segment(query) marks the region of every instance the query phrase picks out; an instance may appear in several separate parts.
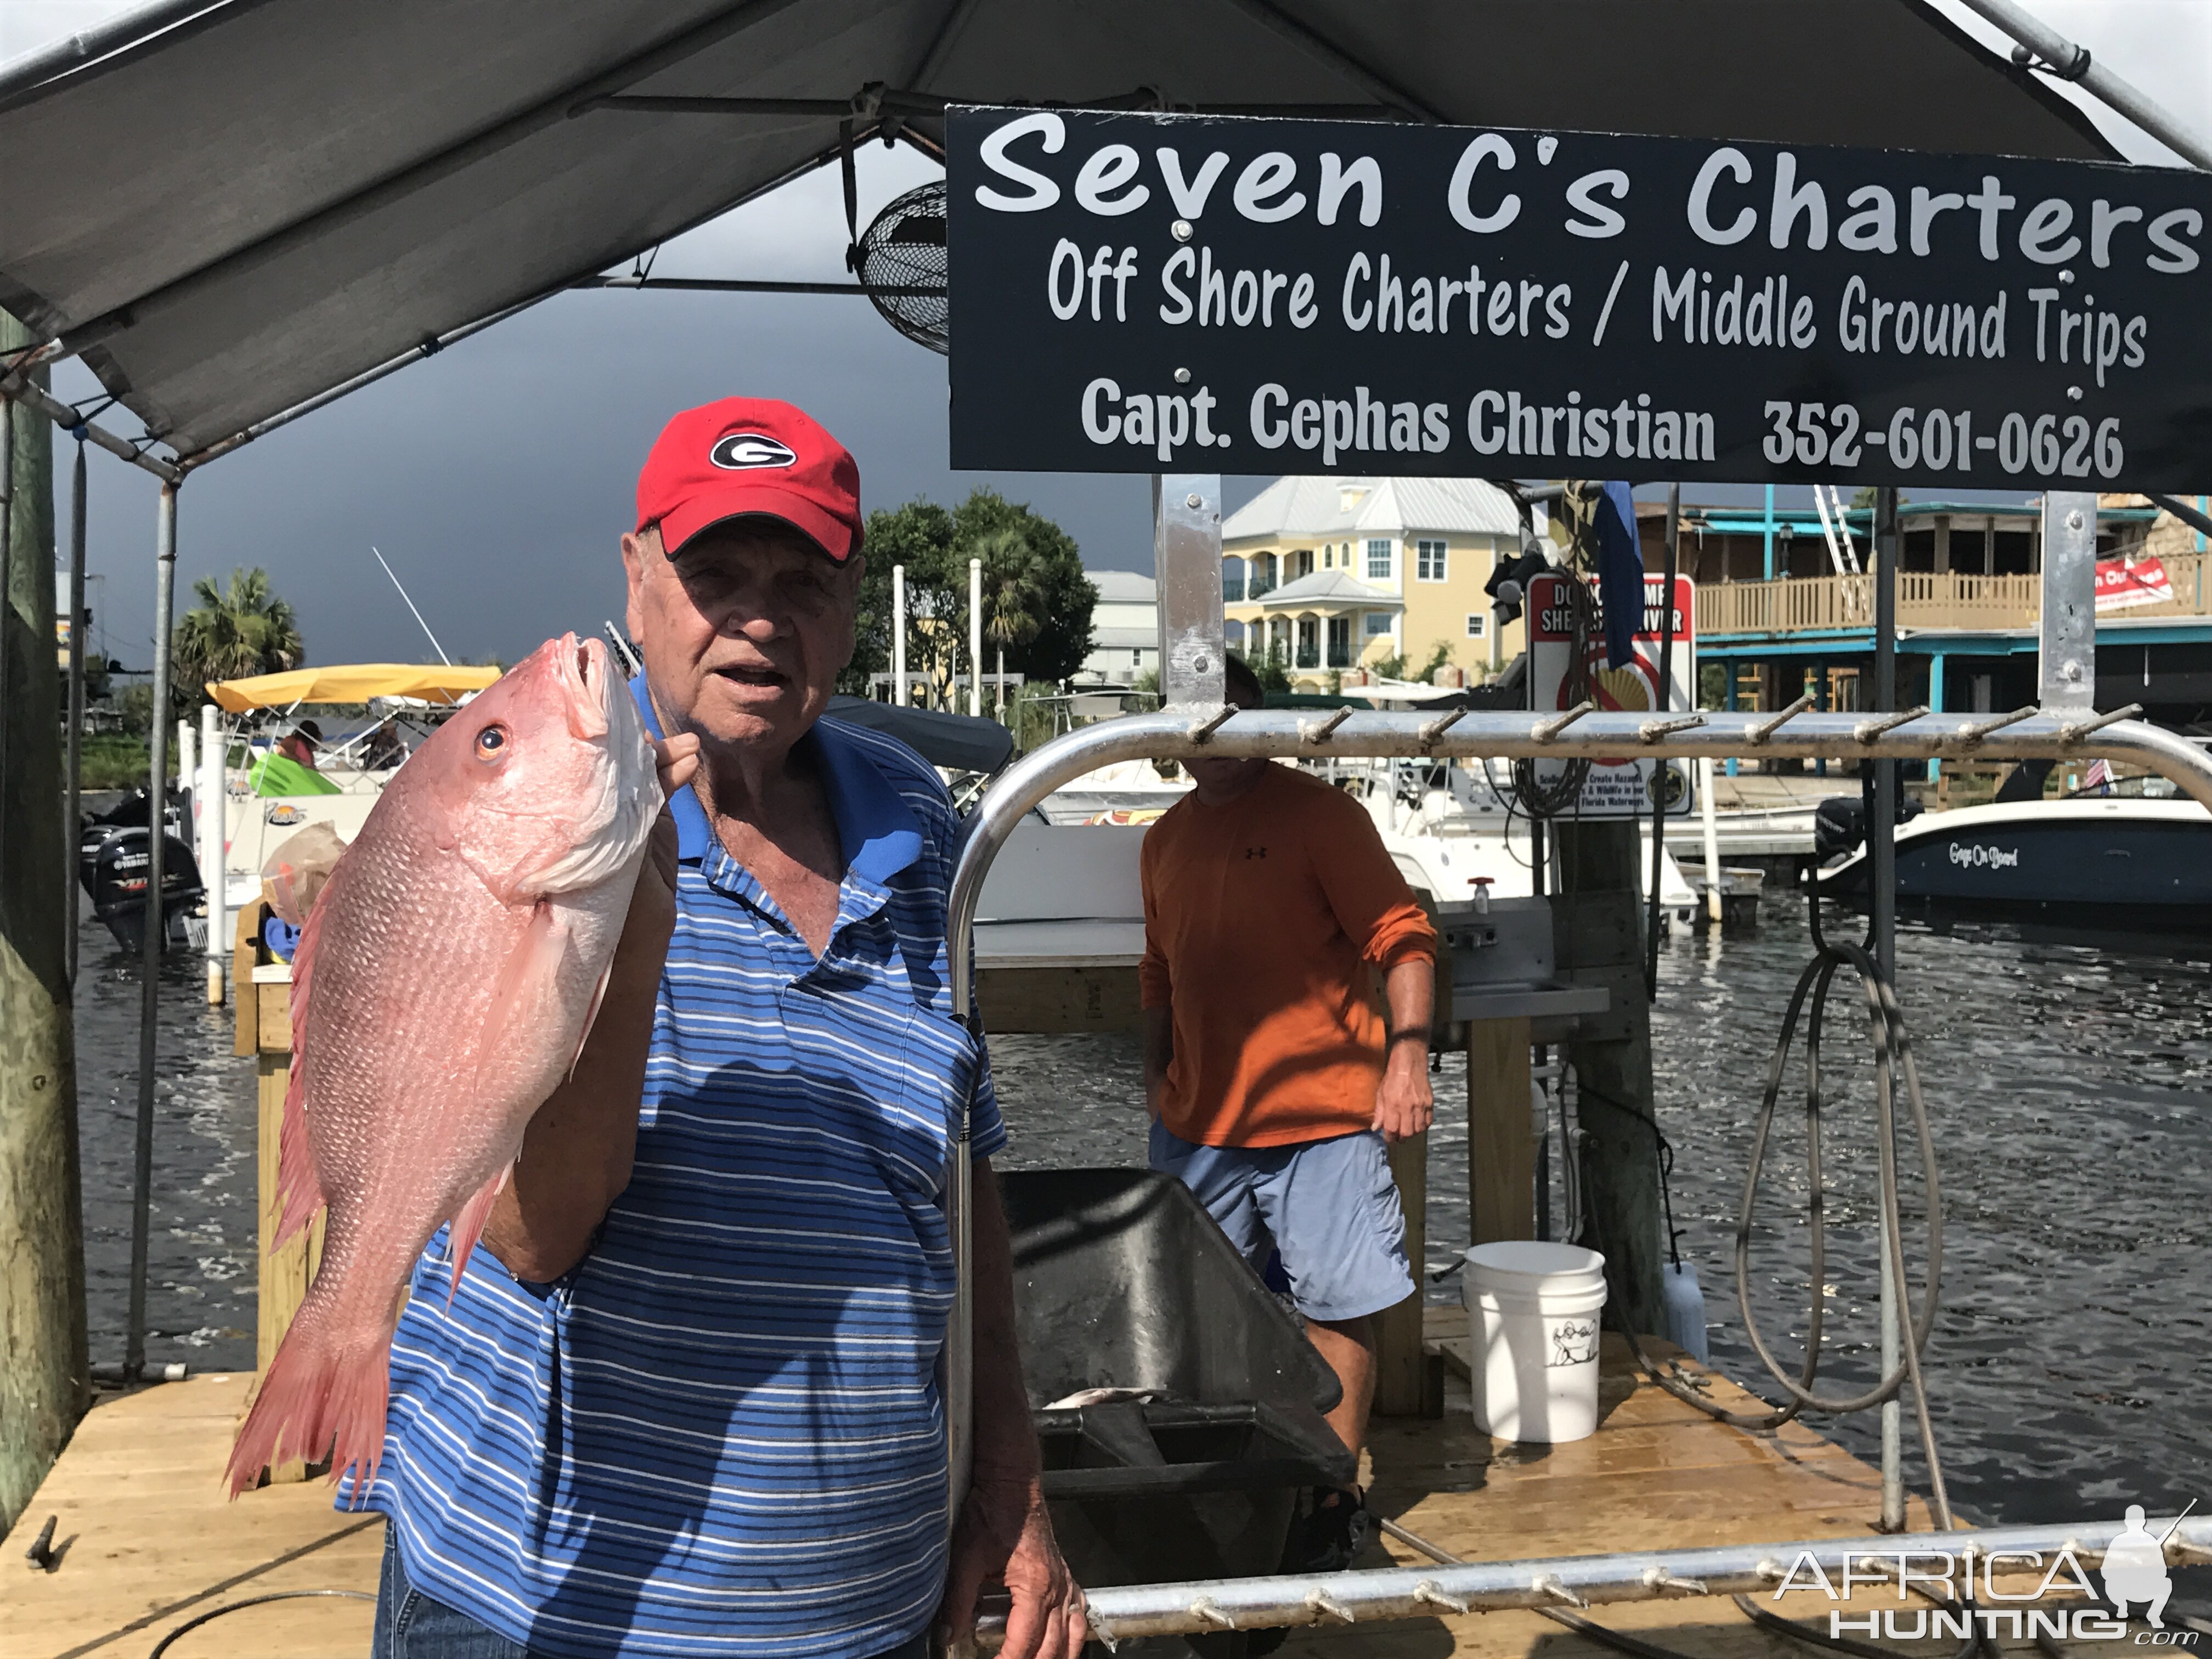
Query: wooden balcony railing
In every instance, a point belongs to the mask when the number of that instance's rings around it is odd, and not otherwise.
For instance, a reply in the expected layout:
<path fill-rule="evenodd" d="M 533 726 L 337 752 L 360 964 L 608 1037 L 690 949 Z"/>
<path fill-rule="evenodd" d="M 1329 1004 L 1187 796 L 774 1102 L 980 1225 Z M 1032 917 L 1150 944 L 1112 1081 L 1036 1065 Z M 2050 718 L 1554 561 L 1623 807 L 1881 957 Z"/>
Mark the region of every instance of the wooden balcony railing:
<path fill-rule="evenodd" d="M 1741 633 L 1776 633 L 1866 628 L 1873 623 L 1873 592 L 1870 576 L 1833 576 L 1739 583 L 1700 583 L 1696 589 L 1696 626 L 1700 635 Z M 2034 575 L 1985 576 L 1957 573 L 1905 572 L 1899 576 L 1898 622 L 1899 628 L 1972 631 L 2033 629 L 2039 621 L 2040 577 Z M 2174 594 L 2172 600 L 2100 613 L 2105 618 L 2212 615 L 2212 553 L 2169 556 L 2162 560 Z"/>

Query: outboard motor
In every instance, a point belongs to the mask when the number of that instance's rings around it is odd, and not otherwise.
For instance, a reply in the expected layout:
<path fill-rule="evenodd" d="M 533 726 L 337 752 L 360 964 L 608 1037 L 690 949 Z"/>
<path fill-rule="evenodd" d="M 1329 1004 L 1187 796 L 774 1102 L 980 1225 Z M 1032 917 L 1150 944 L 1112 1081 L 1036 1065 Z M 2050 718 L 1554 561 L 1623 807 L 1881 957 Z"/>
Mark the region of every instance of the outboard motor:
<path fill-rule="evenodd" d="M 1863 779 L 1861 797 L 1833 796 L 1820 800 L 1814 811 L 1814 850 L 1816 860 L 1824 865 L 1834 857 L 1856 853 L 1864 842 L 1867 824 L 1874 818 L 1871 775 Z M 1893 823 L 1899 827 L 1917 817 L 1924 808 L 1923 801 L 1899 791 Z"/>
<path fill-rule="evenodd" d="M 88 867 L 81 868 L 81 878 L 99 918 L 126 953 L 141 951 L 146 908 L 149 830 L 142 827 L 108 828 L 96 846 L 88 846 Z M 194 915 L 204 896 L 204 890 L 193 854 L 183 840 L 173 833 L 165 836 L 161 908 L 165 949 L 204 949 L 205 921 Z"/>

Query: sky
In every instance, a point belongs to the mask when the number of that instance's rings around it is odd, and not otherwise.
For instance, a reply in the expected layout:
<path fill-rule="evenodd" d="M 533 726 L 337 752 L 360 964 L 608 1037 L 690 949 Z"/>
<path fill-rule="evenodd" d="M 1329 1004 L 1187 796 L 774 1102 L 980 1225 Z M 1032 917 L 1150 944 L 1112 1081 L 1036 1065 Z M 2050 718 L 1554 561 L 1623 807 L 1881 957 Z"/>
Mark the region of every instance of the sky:
<path fill-rule="evenodd" d="M 179 496 L 179 611 L 196 578 L 260 564 L 299 613 L 311 661 L 432 660 L 430 644 L 368 550 L 380 550 L 452 657 L 512 660 L 551 634 L 619 618 L 622 594 L 617 538 L 630 524 L 635 473 L 661 423 L 675 410 L 736 392 L 800 403 L 845 442 L 861 463 L 864 505 L 873 510 L 922 496 L 949 504 L 985 483 L 1060 522 L 1092 568 L 1151 570 L 1148 482 L 1141 477 L 955 473 L 945 464 L 945 361 L 895 333 L 859 298 L 582 291 L 561 295 L 199 470 Z M 2033 13 L 2202 132 L 2212 135 L 2212 0 L 2028 0 Z M 822 170 L 663 247 L 654 274 L 845 281 L 843 209 L 835 168 Z M 150 657 L 155 485 L 150 477 L 94 451 L 89 476 L 88 568 L 96 576 L 94 636 L 131 668 Z M 0 0 L 0 63 L 130 8 L 116 0 Z M 868 147 L 859 158 L 860 220 L 937 171 L 912 151 Z M 2170 165 L 2179 158 L 2119 118 L 2079 99 L 2130 160 Z M 56 374 L 56 394 L 76 402 L 98 394 L 88 372 L 65 363 Z M 2006 42 L 1956 0 L 1937 1 L 1964 28 L 2002 50 Z M 1230 478 L 1224 493 L 1232 511 L 1267 481 Z M 1699 485 L 1696 499 L 1751 501 L 1759 492 Z M 58 501 L 66 502 L 66 441 L 58 443 Z M 1783 505 L 1809 504 L 1809 491 L 1783 489 Z"/>

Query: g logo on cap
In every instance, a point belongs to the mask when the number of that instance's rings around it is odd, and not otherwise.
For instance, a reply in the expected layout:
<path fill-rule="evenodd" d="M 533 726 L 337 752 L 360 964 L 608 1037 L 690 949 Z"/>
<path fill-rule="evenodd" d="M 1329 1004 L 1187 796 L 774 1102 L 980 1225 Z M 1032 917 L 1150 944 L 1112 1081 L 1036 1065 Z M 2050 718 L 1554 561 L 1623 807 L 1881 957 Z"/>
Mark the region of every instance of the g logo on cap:
<path fill-rule="evenodd" d="M 722 437 L 710 451 L 709 459 L 715 467 L 729 470 L 792 467 L 798 459 L 793 451 L 781 441 L 758 433 L 733 433 Z"/>

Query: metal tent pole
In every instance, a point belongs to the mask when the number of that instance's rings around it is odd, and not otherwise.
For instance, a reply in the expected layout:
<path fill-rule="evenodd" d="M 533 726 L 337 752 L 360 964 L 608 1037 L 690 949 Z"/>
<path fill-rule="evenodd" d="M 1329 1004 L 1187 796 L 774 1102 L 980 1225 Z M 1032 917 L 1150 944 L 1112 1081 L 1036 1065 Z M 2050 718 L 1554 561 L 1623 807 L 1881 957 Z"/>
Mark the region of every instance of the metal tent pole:
<path fill-rule="evenodd" d="M 1883 979 L 1895 985 L 1895 853 L 1893 838 L 1899 771 L 1893 760 L 1875 762 L 1874 813 L 1867 831 L 1871 867 L 1870 910 L 1875 958 Z M 1875 710 L 1883 714 L 1896 709 L 1896 595 L 1899 553 L 1898 492 L 1893 486 L 1877 490 L 1876 512 Z M 1894 1394 L 1881 1406 L 1881 1526 L 1885 1532 L 1900 1533 L 1905 1526 L 1906 1500 L 1903 1480 L 1901 1401 Z M 1904 1345 L 1903 1311 L 1897 1302 L 1888 1228 L 1879 1229 L 1881 1351 L 1885 1376 L 1893 1373 L 1901 1362 Z"/>
<path fill-rule="evenodd" d="M 1644 969 L 1648 999 L 1656 1000 L 1662 909 L 1662 889 L 1668 792 L 1661 786 L 1671 772 L 1668 761 L 1655 760 L 1651 851 L 1647 905 Z M 1661 605 L 1662 623 L 1656 711 L 1662 720 L 1673 713 L 1669 694 L 1674 640 L 1672 603 L 1678 567 L 1680 494 L 1679 483 L 1669 486 L 1664 539 L 1664 568 Z M 1717 891 L 1718 872 L 1708 867 L 1708 883 Z M 1695 686 L 1689 686 L 1686 701 L 1691 709 L 1696 707 Z"/>
<path fill-rule="evenodd" d="M 2200 168 L 2212 169 L 2212 143 L 2128 82 L 2093 61 L 2089 50 L 2069 40 L 2008 0 L 1964 0 L 1965 3 L 2044 63 L 2057 78 L 2078 82 L 2087 92 Z"/>
<path fill-rule="evenodd" d="M 70 647 L 67 682 L 67 714 L 64 837 L 64 851 L 71 873 L 65 945 L 68 983 L 74 987 L 78 969 L 78 889 L 74 875 L 82 832 L 82 731 L 84 715 L 84 653 L 88 646 L 84 601 L 86 553 L 87 467 L 84 437 L 79 432 L 72 470 L 70 580 L 68 593 Z"/>
<path fill-rule="evenodd" d="M 896 706 L 906 707 L 909 702 L 907 678 L 907 611 L 905 588 L 905 568 L 902 563 L 892 566 L 892 672 L 894 681 L 893 701 Z"/>
<path fill-rule="evenodd" d="M 195 852 L 207 896 L 208 926 L 204 946 L 208 1006 L 222 1007 L 225 1000 L 225 963 L 229 941 L 226 875 L 227 831 L 226 746 L 219 708 L 211 702 L 202 705 L 199 741 L 199 769 L 194 785 L 198 831 Z"/>
<path fill-rule="evenodd" d="M 969 641 L 970 690 L 969 713 L 972 718 L 982 717 L 982 562 L 978 557 L 969 561 Z M 1003 714 L 1004 685 L 999 687 L 999 703 Z"/>
<path fill-rule="evenodd" d="M 144 1365 L 155 1084 L 164 916 L 162 896 L 167 784 L 171 619 L 173 607 L 177 484 L 165 482 L 161 489 L 157 520 L 156 582 L 149 769 L 147 894 L 143 925 L 139 1069 L 134 1165 L 130 1301 L 124 1373 L 125 1383 L 137 1382 Z"/>

